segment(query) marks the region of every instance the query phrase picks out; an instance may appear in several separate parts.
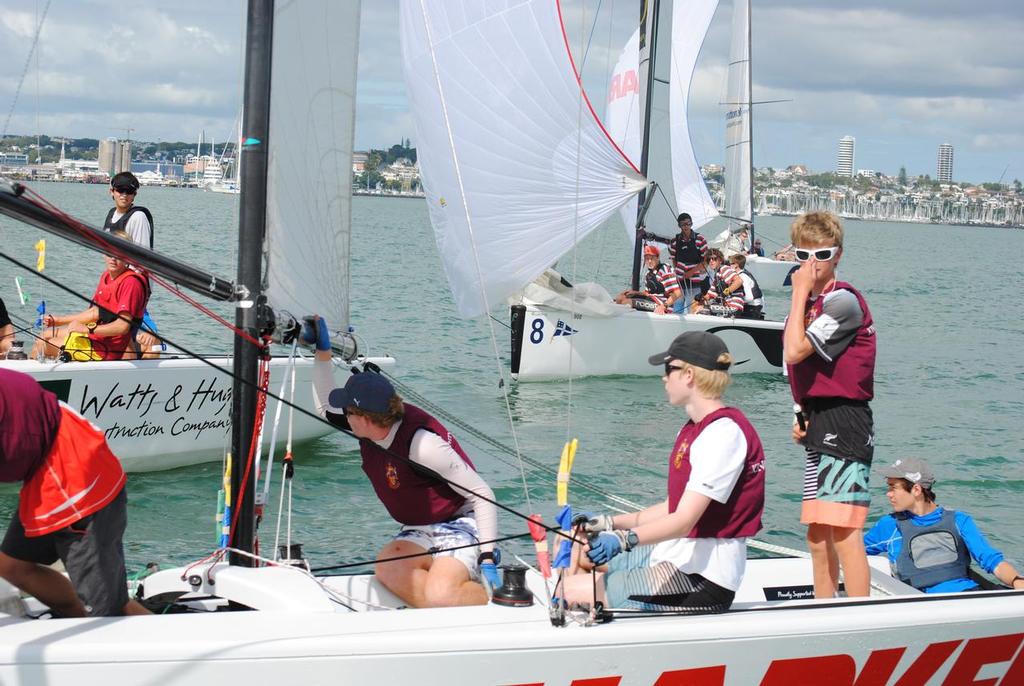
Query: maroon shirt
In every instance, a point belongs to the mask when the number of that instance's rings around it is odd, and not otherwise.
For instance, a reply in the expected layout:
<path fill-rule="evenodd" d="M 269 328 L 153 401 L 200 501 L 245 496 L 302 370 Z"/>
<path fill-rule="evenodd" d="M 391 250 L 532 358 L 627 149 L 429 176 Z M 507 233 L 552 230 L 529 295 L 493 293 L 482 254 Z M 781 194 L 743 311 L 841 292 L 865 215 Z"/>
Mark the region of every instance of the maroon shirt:
<path fill-rule="evenodd" d="M 729 498 L 725 503 L 712 500 L 692 530 L 687 534 L 686 538 L 737 538 L 753 536 L 760 530 L 765 496 L 765 458 L 762 444 L 756 431 L 742 412 L 738 408 L 726 407 L 711 412 L 698 423 L 690 421 L 681 429 L 669 458 L 668 491 L 669 514 L 675 512 L 689 480 L 692 467 L 689 454 L 690 448 L 704 429 L 717 419 L 726 418 L 732 419 L 741 429 L 747 444 L 747 451 L 743 470 L 734 486 Z"/>
<path fill-rule="evenodd" d="M 60 426 L 61 413 L 59 403 L 55 395 L 45 390 L 31 377 L 22 373 L 0 369 L 0 482 L 12 482 L 23 481 L 30 477 L 50 451 Z"/>
<path fill-rule="evenodd" d="M 873 380 L 876 352 L 876 336 L 870 311 L 862 294 L 849 284 L 837 281 L 834 289 L 848 290 L 856 297 L 863 314 L 862 322 L 849 345 L 830 362 L 814 352 L 799 363 L 788 367 L 790 384 L 794 400 L 805 405 L 808 398 L 845 398 L 851 400 L 870 401 L 873 397 Z M 820 294 L 804 316 L 807 324 L 821 315 L 825 294 Z"/>
<path fill-rule="evenodd" d="M 382 503 L 395 520 L 406 525 L 423 525 L 440 523 L 452 518 L 466 502 L 465 498 L 443 481 L 432 475 L 428 470 L 414 466 L 408 459 L 411 442 L 416 431 L 424 429 L 436 434 L 446 440 L 467 465 L 475 470 L 474 466 L 457 441 L 444 426 L 426 412 L 405 402 L 405 414 L 388 451 L 369 440 L 360 440 L 362 467 Z M 398 460 L 392 453 L 403 458 Z"/>

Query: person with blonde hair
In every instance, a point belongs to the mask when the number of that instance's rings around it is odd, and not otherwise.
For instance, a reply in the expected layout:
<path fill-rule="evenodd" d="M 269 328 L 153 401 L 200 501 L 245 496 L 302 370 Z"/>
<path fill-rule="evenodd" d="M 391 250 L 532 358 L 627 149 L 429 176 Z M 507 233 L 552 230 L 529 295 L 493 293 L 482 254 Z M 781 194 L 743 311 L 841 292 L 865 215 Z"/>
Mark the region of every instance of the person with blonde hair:
<path fill-rule="evenodd" d="M 667 498 L 639 512 L 583 518 L 580 523 L 590 539 L 585 552 L 592 565 L 607 565 L 594 583 L 588 573 L 566 577 L 564 596 L 569 603 L 602 602 L 606 607 L 649 611 L 670 610 L 699 614 L 725 612 L 731 605 L 745 572 L 746 539 L 760 531 L 765 491 L 765 462 L 762 444 L 755 429 L 739 409 L 725 406 L 721 398 L 730 382 L 731 356 L 720 337 L 704 331 L 690 331 L 677 336 L 667 351 L 648 358 L 651 365 L 665 365 L 663 381 L 670 405 L 684 409 L 688 421 L 679 431 L 668 461 Z"/>
<path fill-rule="evenodd" d="M 876 351 L 876 337 L 872 316 L 863 295 L 851 285 L 837 279 L 836 270 L 843 253 L 843 229 L 838 219 L 828 212 L 813 212 L 797 218 L 790 229 L 794 253 L 801 266 L 792 273 L 791 307 L 783 334 L 784 355 L 794 401 L 798 404 L 792 437 L 806 450 L 801 522 L 808 525 L 807 538 L 811 555 L 816 598 L 831 598 L 837 594 L 840 568 L 848 597 L 869 595 L 869 570 L 862 535 L 870 501 L 868 483 L 874 443 L 873 418 L 869 403 L 873 398 L 873 380 Z"/>

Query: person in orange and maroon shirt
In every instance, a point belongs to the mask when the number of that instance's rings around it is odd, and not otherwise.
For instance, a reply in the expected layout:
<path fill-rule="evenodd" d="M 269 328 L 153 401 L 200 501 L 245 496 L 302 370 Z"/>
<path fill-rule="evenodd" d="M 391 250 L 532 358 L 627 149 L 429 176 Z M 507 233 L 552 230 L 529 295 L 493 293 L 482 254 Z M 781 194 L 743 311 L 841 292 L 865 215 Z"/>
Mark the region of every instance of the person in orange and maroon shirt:
<path fill-rule="evenodd" d="M 49 606 L 55 615 L 66 617 L 111 616 L 126 614 L 149 614 L 145 608 L 128 597 L 122 538 L 126 523 L 126 476 L 116 456 L 110 450 L 101 432 L 26 374 L 0 369 L 0 482 L 22 482 L 18 506 L 0 546 L 0 577 Z M 59 560 L 64 563 L 68 578 L 48 566 Z"/>
<path fill-rule="evenodd" d="M 53 358 L 58 356 L 71 333 L 87 334 L 92 351 L 75 352 L 71 359 L 81 361 L 92 359 L 118 360 L 125 356 L 132 343 L 134 332 L 141 322 L 149 295 L 149 286 L 146 277 L 131 269 L 127 262 L 115 256 L 105 255 L 106 268 L 100 277 L 93 299 L 93 304 L 87 309 L 72 315 L 45 315 L 43 319 L 44 327 L 51 327 L 49 335 L 37 341 L 33 349 L 33 356 L 38 356 L 41 351 L 46 358 Z M 113 235 L 127 239 L 127 234 L 122 231 L 114 231 Z M 134 359 L 134 351 L 127 356 Z"/>

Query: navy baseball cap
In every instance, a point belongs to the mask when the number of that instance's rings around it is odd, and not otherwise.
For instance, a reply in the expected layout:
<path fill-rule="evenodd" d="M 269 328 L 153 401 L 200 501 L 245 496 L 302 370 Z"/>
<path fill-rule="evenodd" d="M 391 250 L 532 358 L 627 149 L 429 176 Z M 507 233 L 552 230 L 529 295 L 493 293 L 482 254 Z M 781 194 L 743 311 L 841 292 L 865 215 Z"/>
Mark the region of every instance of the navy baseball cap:
<path fill-rule="evenodd" d="M 717 335 L 704 331 L 688 331 L 677 336 L 666 351 L 649 357 L 649 364 L 654 365 L 660 365 L 675 359 L 709 370 L 719 370 L 726 371 L 730 368 L 730 363 L 719 363 L 718 359 L 721 354 L 729 352 L 726 345 Z"/>
<path fill-rule="evenodd" d="M 395 395 L 394 387 L 384 376 L 371 372 L 363 372 L 351 375 L 344 387 L 334 389 L 329 396 L 329 403 L 334 411 L 341 412 L 350 407 L 355 407 L 364 411 L 382 414 L 388 412 L 391 398 Z"/>

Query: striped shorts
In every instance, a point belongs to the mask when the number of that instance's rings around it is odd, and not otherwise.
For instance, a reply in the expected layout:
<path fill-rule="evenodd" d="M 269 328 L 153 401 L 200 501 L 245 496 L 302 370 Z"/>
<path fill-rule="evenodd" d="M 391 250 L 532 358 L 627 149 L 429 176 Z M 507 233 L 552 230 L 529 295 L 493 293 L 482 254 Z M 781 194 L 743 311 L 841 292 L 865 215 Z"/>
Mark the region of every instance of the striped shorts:
<path fill-rule="evenodd" d="M 820 524 L 848 528 L 863 528 L 866 522 L 870 501 L 868 486 L 870 467 L 865 463 L 831 456 L 808 450 L 805 465 L 801 519 L 801 524 Z"/>
<path fill-rule="evenodd" d="M 674 611 L 695 614 L 709 614 L 725 612 L 731 605 L 736 593 L 712 582 L 697 574 L 689 574 L 681 571 L 671 562 L 664 561 L 652 566 L 649 560 L 654 546 L 646 545 L 622 554 L 612 559 L 603 578 L 609 608 L 651 611 Z"/>

